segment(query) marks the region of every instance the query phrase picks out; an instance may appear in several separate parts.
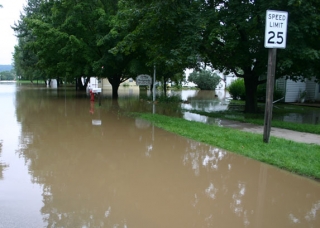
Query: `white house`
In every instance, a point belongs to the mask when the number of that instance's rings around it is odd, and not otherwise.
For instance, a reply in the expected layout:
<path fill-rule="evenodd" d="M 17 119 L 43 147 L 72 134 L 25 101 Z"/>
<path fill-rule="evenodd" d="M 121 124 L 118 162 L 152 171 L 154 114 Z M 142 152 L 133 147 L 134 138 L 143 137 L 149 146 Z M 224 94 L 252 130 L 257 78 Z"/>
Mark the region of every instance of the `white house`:
<path fill-rule="evenodd" d="M 314 81 L 314 78 L 310 80 L 306 79 L 307 80 L 298 81 L 296 82 L 289 79 L 281 78 L 276 80 L 276 88 L 282 91 L 284 91 L 284 101 L 287 102 L 300 102 L 301 100 L 301 93 L 306 90 L 306 95 L 305 99 L 308 101 L 320 101 L 320 85 Z"/>
<path fill-rule="evenodd" d="M 50 79 L 52 80 L 47 80 L 47 87 L 54 88 L 58 88 L 57 83 L 57 79 Z"/>

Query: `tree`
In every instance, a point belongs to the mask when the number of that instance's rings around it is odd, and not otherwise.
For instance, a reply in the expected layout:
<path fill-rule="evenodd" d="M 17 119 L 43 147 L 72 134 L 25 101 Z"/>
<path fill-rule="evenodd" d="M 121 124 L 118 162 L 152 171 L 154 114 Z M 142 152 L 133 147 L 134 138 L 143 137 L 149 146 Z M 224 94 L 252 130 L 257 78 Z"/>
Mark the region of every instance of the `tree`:
<path fill-rule="evenodd" d="M 199 71 L 194 71 L 189 75 L 188 80 L 196 84 L 200 90 L 215 90 L 221 79 L 217 74 L 212 72 L 208 70 L 201 70 Z"/>
<path fill-rule="evenodd" d="M 23 76 L 24 79 L 28 79 L 32 82 L 34 80 L 43 79 L 45 82 L 47 78 L 50 78 L 49 69 L 45 68 L 41 68 L 41 65 L 37 63 L 39 63 L 39 57 L 37 51 L 37 37 L 34 31 L 27 22 L 32 18 L 41 18 L 45 21 L 45 13 L 41 9 L 41 5 L 42 1 L 38 0 L 29 0 L 24 8 L 24 14 L 20 14 L 20 20 L 11 27 L 15 32 L 18 39 L 18 45 L 15 46 L 14 54 L 13 55 L 15 68 L 17 72 L 17 74 Z"/>
<path fill-rule="evenodd" d="M 157 80 L 161 80 L 164 84 L 177 73 L 181 75 L 186 67 L 193 66 L 197 61 L 197 50 L 195 47 L 199 44 L 201 39 L 199 26 L 195 22 L 197 14 L 197 7 L 193 6 L 199 4 L 195 1 L 151 1 L 123 0 L 119 3 L 118 12 L 113 21 L 113 26 L 112 33 L 119 36 L 119 41 L 112 50 L 115 53 L 121 53 L 130 54 L 135 53 L 138 49 L 146 55 L 145 64 L 150 67 L 156 66 L 157 72 Z M 164 93 L 166 88 L 164 85 Z"/>
<path fill-rule="evenodd" d="M 141 53 L 134 54 L 114 53 L 108 51 L 116 45 L 118 37 L 108 33 L 113 28 L 110 26 L 112 17 L 117 11 L 117 0 L 101 1 L 91 1 L 87 0 L 79 1 L 70 0 L 60 1 L 50 1 L 28 0 L 28 6 L 25 10 L 25 15 L 20 22 L 21 26 L 14 27 L 18 33 L 23 33 L 23 27 L 34 39 L 24 40 L 26 45 L 20 45 L 17 49 L 16 59 L 20 57 L 19 53 L 27 51 L 34 53 L 36 62 L 32 65 L 44 71 L 46 75 L 50 78 L 56 77 L 62 75 L 69 79 L 77 78 L 77 88 L 81 89 L 85 89 L 90 76 L 107 77 L 112 86 L 114 99 L 118 97 L 118 88 L 120 84 L 129 78 L 136 76 L 136 71 L 138 63 L 137 59 L 141 59 Z M 21 65 L 20 69 L 27 69 L 31 64 Z M 86 77 L 86 82 L 82 86 L 81 77 Z M 21 58 L 16 60 L 17 63 L 22 62 Z"/>
<path fill-rule="evenodd" d="M 290 0 L 286 1 L 274 0 L 269 1 L 235 0 L 206 1 L 208 0 L 193 1 L 173 0 L 169 2 L 157 0 L 119 0 L 77 1 L 73 0 L 55 1 L 28 0 L 30 10 L 26 12 L 22 25 L 26 26 L 27 33 L 18 51 L 22 69 L 31 74 L 32 70 L 27 71 L 28 67 L 39 70 L 42 74 L 51 77 L 58 74 L 66 74 L 68 78 L 94 75 L 108 78 L 114 90 L 113 96 L 117 98 L 117 90 L 120 83 L 136 75 L 139 69 L 145 73 L 152 73 L 153 66 L 157 66 L 157 77 L 165 82 L 177 73 L 181 73 L 186 68 L 195 68 L 202 62 L 225 73 L 233 73 L 244 80 L 246 91 L 245 112 L 257 112 L 257 86 L 266 82 L 267 60 L 268 54 L 264 44 L 265 15 L 267 9 L 272 9 L 288 11 L 289 15 L 287 49 L 278 51 L 277 58 L 276 77 L 285 77 L 295 80 L 302 78 L 320 77 L 319 53 L 320 47 L 320 2 L 316 0 L 304 1 Z M 25 63 L 25 58 L 30 61 Z"/>
<path fill-rule="evenodd" d="M 14 80 L 15 78 L 15 76 L 14 71 L 2 71 L 4 72 L 0 72 L 0 80 Z"/>
<path fill-rule="evenodd" d="M 205 1 L 182 1 L 174 0 L 169 2 L 156 0 L 149 1 L 139 0 L 122 0 L 117 19 L 126 33 L 122 41 L 117 44 L 116 49 L 125 52 L 133 52 L 139 45 L 144 47 L 151 63 L 157 64 L 161 62 L 169 68 L 196 66 L 195 60 L 199 63 L 203 62 L 212 67 L 226 73 L 232 72 L 239 77 L 244 79 L 246 91 L 246 97 L 245 112 L 257 112 L 257 86 L 266 82 L 267 61 L 268 53 L 264 45 L 265 18 L 267 9 L 288 11 L 289 17 L 287 46 L 286 50 L 278 50 L 277 59 L 276 77 L 285 77 L 297 80 L 301 77 L 306 78 L 315 77 L 319 80 L 320 74 L 319 57 L 320 44 L 319 40 L 320 26 L 320 2 L 315 0 L 307 1 L 285 1 L 275 0 L 269 1 L 237 0 Z"/>
<path fill-rule="evenodd" d="M 306 77 L 315 76 L 319 78 L 319 66 L 318 62 L 320 57 L 320 44 L 319 40 L 320 24 L 320 18 L 318 17 L 320 9 L 318 1 L 282 1 L 278 0 L 268 1 L 254 1 L 250 0 L 240 1 L 226 1 L 217 2 L 213 1 L 203 3 L 202 20 L 204 23 L 203 40 L 201 50 L 201 56 L 207 62 L 211 63 L 212 67 L 227 72 L 232 72 L 237 76 L 244 79 L 246 94 L 245 112 L 257 112 L 257 86 L 266 82 L 267 58 L 267 50 L 264 46 L 265 15 L 267 9 L 272 9 L 288 11 L 289 13 L 287 49 L 278 51 L 276 74 L 277 78 L 285 76 L 294 80 L 298 80 L 299 76 Z"/>

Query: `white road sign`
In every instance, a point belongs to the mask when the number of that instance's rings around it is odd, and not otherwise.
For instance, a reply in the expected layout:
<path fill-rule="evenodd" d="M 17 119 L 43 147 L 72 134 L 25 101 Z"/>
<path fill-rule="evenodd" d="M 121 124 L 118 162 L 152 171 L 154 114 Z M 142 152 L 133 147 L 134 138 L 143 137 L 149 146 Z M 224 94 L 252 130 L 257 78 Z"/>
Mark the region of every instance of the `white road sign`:
<path fill-rule="evenodd" d="M 265 37 L 264 47 L 268 48 L 286 48 L 287 27 L 288 21 L 288 12 L 284 11 L 267 10 L 266 13 Z"/>
<path fill-rule="evenodd" d="M 138 75 L 136 79 L 136 85 L 142 86 L 145 85 L 150 85 L 152 84 L 152 80 L 151 76 L 147 75 Z"/>

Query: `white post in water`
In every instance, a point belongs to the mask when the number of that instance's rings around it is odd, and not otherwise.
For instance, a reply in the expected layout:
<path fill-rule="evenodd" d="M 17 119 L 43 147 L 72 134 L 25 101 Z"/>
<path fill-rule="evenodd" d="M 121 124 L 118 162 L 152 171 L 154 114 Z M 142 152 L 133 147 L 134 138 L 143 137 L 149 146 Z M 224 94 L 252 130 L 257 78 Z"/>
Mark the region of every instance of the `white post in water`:
<path fill-rule="evenodd" d="M 153 83 L 153 102 L 155 102 L 156 94 L 155 95 L 156 90 L 155 92 L 156 86 L 155 87 L 156 77 L 156 66 L 154 63 L 154 68 Z"/>
<path fill-rule="evenodd" d="M 155 84 L 156 80 L 156 66 L 154 63 L 154 68 L 153 83 L 153 114 L 155 114 L 155 106 L 156 92 L 156 88 Z"/>

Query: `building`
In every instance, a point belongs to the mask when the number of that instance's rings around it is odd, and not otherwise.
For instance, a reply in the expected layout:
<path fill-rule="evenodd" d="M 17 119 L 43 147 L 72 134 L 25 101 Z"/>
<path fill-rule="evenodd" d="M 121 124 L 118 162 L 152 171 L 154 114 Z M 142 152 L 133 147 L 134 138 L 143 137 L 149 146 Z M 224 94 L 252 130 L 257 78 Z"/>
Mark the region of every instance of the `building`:
<path fill-rule="evenodd" d="M 320 102 L 320 84 L 315 82 L 314 78 L 310 80 L 306 79 L 302 79 L 301 81 L 294 81 L 289 79 L 285 79 L 283 76 L 283 78 L 277 79 L 276 82 L 276 88 L 279 90 L 284 92 L 284 102 L 304 102 L 304 100 L 314 102 Z"/>

